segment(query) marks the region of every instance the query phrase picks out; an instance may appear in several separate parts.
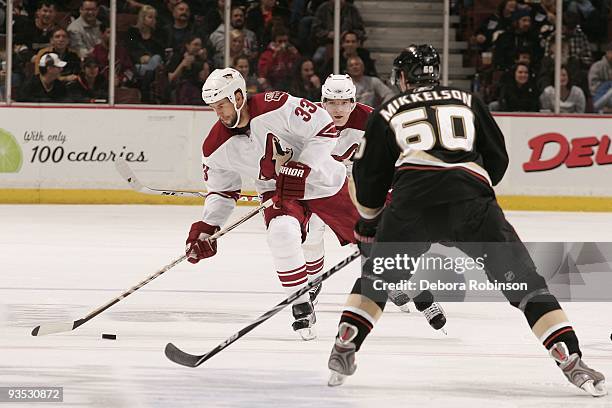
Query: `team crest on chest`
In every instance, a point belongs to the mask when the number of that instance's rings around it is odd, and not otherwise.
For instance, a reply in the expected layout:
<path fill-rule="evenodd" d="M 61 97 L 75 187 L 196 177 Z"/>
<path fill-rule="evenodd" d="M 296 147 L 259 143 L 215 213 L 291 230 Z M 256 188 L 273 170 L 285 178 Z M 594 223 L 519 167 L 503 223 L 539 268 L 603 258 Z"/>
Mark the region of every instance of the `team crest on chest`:
<path fill-rule="evenodd" d="M 268 133 L 266 139 L 265 152 L 264 156 L 260 159 L 260 169 L 259 180 L 268 180 L 275 179 L 281 167 L 291 159 L 293 155 L 293 150 L 290 148 L 283 148 L 278 137 L 271 133 Z"/>

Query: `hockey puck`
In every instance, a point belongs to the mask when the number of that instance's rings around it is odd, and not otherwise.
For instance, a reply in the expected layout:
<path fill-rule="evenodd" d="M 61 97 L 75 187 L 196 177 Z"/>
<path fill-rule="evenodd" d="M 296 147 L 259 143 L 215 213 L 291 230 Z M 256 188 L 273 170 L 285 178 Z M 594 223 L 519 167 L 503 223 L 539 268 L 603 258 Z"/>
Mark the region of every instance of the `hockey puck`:
<path fill-rule="evenodd" d="M 102 333 L 102 338 L 105 339 L 109 339 L 116 340 L 117 336 L 114 334 L 108 334 L 104 333 L 103 335 Z"/>

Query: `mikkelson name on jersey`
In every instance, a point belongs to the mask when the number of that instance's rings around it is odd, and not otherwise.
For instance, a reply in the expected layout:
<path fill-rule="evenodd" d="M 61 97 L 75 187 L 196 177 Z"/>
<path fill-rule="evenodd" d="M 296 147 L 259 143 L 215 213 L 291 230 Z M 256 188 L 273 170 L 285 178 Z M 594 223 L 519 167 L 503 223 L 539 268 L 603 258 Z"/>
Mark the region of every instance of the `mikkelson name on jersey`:
<path fill-rule="evenodd" d="M 403 95 L 391 102 L 386 108 L 381 110 L 380 113 L 386 120 L 390 120 L 397 112 L 400 107 L 414 103 L 419 103 L 431 101 L 445 101 L 453 99 L 457 100 L 471 108 L 472 102 L 472 95 L 462 91 L 457 90 L 425 91 L 420 91 L 418 88 L 413 94 Z M 430 88 L 422 88 L 425 89 L 432 89 Z"/>

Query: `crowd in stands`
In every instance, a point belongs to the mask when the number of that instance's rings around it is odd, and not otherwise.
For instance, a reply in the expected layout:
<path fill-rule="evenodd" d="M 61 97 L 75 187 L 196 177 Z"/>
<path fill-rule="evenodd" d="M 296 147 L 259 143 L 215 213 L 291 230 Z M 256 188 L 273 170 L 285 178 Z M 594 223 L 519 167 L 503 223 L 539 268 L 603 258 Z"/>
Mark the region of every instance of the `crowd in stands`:
<path fill-rule="evenodd" d="M 313 101 L 319 100 L 321 84 L 333 70 L 333 0 L 232 0 L 229 29 L 224 21 L 225 0 L 118 0 L 114 86 L 116 103 L 176 104 L 201 105 L 200 88 L 211 71 L 225 65 L 225 32 L 230 30 L 229 64 L 244 75 L 250 93 L 280 89 Z M 22 102 L 108 102 L 110 42 L 109 0 L 13 0 L 13 37 L 12 98 Z M 556 91 L 554 87 L 556 0 L 452 0 L 453 5 L 461 4 L 464 10 L 487 2 L 495 12 L 472 17 L 471 30 L 462 33 L 471 44 L 467 60 L 477 68 L 472 87 L 493 110 L 526 112 L 553 111 Z M 563 0 L 561 96 L 561 111 L 565 113 L 612 112 L 612 45 L 608 31 L 612 0 Z M 340 72 L 349 74 L 356 84 L 358 101 L 374 106 L 391 97 L 398 90 L 389 87 L 379 78 L 375 63 L 366 47 L 367 29 L 353 0 L 342 0 Z M 4 97 L 5 62 L 0 71 L 0 97 Z M 5 51 L 0 49 L 0 59 L 6 60 Z"/>
<path fill-rule="evenodd" d="M 203 105 L 200 95 L 202 84 L 215 68 L 225 67 L 225 33 L 229 29 L 230 37 L 229 62 L 245 76 L 249 92 L 282 90 L 313 101 L 319 101 L 322 81 L 333 71 L 333 0 L 233 0 L 231 6 L 230 28 L 224 25 L 225 0 L 119 0 L 117 4 L 117 46 L 115 50 L 115 103 L 177 104 Z M 62 2 L 50 0 L 14 0 L 12 95 L 17 102 L 108 102 L 109 63 L 111 35 L 108 0 L 70 0 Z M 358 100 L 375 106 L 395 93 L 377 77 L 375 62 L 363 45 L 367 37 L 362 17 L 352 0 L 341 0 L 341 72 L 350 73 L 357 86 Z"/>
<path fill-rule="evenodd" d="M 469 39 L 474 62 L 478 71 L 472 86 L 489 105 L 492 110 L 511 112 L 554 112 L 555 89 L 554 85 L 555 63 L 556 0 L 502 0 L 497 2 L 497 7 L 493 14 L 474 22 L 475 29 Z M 612 43 L 607 31 L 611 10 L 611 0 L 564 0 L 561 32 L 562 36 L 561 59 L 562 64 L 560 97 L 562 113 L 582 113 L 589 112 L 612 113 Z"/>

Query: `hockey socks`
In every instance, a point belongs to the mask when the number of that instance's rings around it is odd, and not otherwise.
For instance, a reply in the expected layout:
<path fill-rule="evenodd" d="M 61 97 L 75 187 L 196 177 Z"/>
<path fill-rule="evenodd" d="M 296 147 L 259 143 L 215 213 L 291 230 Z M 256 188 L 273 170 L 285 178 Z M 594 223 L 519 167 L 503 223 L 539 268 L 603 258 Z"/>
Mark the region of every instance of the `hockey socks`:
<path fill-rule="evenodd" d="M 375 324 L 382 314 L 387 300 L 380 302 L 376 302 L 366 295 L 372 284 L 371 280 L 358 278 L 355 283 L 346 303 L 340 320 L 338 338 L 342 339 L 345 334 L 341 332 L 343 327 L 347 327 L 343 323 L 353 326 L 357 329 L 357 334 L 352 333 L 351 336 L 358 352 L 362 343 L 373 328 Z M 363 285 L 366 285 L 365 289 Z"/>
<path fill-rule="evenodd" d="M 306 261 L 306 269 L 308 276 L 308 280 L 311 281 L 317 278 L 323 271 L 324 261 L 324 257 L 322 257 L 314 261 Z"/>
<path fill-rule="evenodd" d="M 565 343 L 570 354 L 577 353 L 581 358 L 582 354 L 579 345 L 579 341 L 565 313 L 554 296 L 549 294 L 545 294 L 536 297 L 528 302 L 525 307 L 524 313 L 532 330 L 535 335 L 542 343 L 548 351 L 557 343 L 561 342 Z"/>

